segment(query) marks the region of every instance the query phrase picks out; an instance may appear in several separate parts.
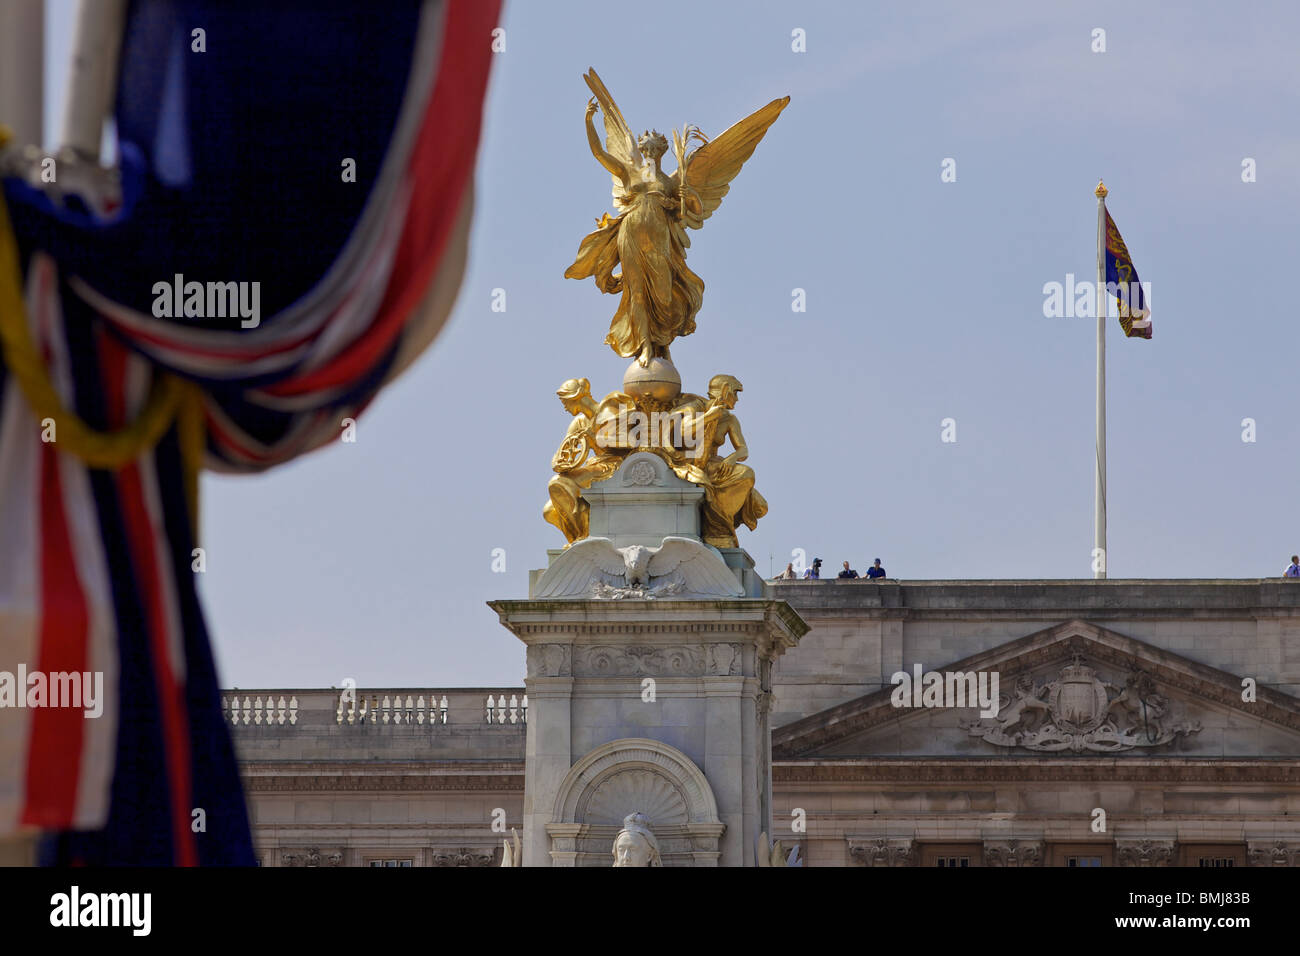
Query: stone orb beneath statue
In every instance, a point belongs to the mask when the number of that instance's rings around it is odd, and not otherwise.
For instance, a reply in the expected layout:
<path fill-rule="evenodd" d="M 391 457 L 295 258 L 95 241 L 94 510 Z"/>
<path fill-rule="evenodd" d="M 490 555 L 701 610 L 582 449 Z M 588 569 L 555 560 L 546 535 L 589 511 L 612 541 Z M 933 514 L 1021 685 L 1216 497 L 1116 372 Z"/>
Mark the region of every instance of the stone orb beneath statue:
<path fill-rule="evenodd" d="M 637 402 L 648 401 L 653 404 L 666 405 L 678 397 L 681 391 L 681 376 L 672 362 L 656 355 L 644 368 L 634 359 L 625 373 L 623 381 L 623 391 Z"/>

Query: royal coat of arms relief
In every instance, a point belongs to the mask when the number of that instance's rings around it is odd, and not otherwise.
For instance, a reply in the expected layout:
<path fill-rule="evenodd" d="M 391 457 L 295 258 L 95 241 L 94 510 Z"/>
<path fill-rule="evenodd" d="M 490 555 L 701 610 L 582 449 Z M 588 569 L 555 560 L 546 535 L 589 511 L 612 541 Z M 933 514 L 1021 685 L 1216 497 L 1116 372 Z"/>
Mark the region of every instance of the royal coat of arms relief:
<path fill-rule="evenodd" d="M 1076 654 L 1071 663 L 1062 667 L 1056 679 L 1040 685 L 1030 674 L 1020 675 L 1010 695 L 1001 695 L 997 716 L 965 723 L 969 733 L 999 747 L 1019 747 L 1034 751 L 1115 752 L 1163 746 L 1180 737 L 1201 731 L 1201 723 L 1185 719 L 1159 691 L 1153 678 L 1143 670 L 1130 671 L 1122 686 L 1104 680 Z"/>

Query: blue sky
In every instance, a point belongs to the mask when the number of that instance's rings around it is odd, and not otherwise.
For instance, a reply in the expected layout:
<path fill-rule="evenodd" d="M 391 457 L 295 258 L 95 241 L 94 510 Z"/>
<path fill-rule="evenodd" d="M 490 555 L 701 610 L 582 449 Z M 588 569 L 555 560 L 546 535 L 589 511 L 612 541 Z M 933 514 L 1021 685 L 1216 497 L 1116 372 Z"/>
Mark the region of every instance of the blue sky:
<path fill-rule="evenodd" d="M 660 2 L 646 15 L 593 2 L 506 4 L 506 51 L 496 56 L 478 162 L 476 215 L 467 274 L 453 316 L 435 345 L 361 418 L 357 438 L 258 477 L 205 476 L 202 486 L 208 569 L 200 584 L 224 685 L 267 686 L 497 685 L 523 682 L 523 651 L 484 602 L 527 595 L 527 576 L 563 538 L 540 517 L 550 460 L 568 421 L 553 391 L 564 378 L 589 376 L 598 395 L 618 388 L 626 363 L 602 344 L 615 299 L 562 275 L 594 219 L 610 207 L 609 177 L 590 157 L 582 130 L 585 68 L 596 67 L 635 130 L 696 124 L 712 135 L 781 94 L 793 99 L 694 242 L 688 260 L 706 286 L 697 332 L 672 348 L 686 388 L 700 393 L 718 371 L 744 381 L 738 412 L 770 514 L 741 540 L 765 575 L 797 549 L 863 570 L 875 556 L 898 578 L 1091 578 L 1095 319 L 1043 317 L 1043 284 L 1095 273 L 1096 179 L 1106 179 L 1110 210 L 1152 295 L 1154 340 L 1125 340 L 1113 319 L 1108 328 L 1109 573 L 1112 578 L 1276 576 L 1300 545 L 1294 502 L 1300 491 L 1300 403 L 1293 285 L 1300 256 L 1300 10 L 1290 4 L 942 3 L 876 5 Z M 63 1 L 52 4 L 50 99 L 62 100 L 58 53 L 67 49 Z M 942 419 L 956 419 L 957 442 L 940 442 Z M 957 182 L 940 182 L 941 163 L 956 160 Z M 793 289 L 806 290 L 807 312 L 791 312 Z M 791 52 L 793 29 L 806 30 L 806 53 Z M 1093 29 L 1106 30 L 1106 53 L 1091 52 Z M 1241 182 L 1244 158 L 1256 160 L 1257 182 Z M 1257 441 L 1242 442 L 1242 419 L 1256 420 Z M 506 312 L 490 310 L 494 288 L 506 289 Z M 506 572 L 492 572 L 492 549 L 505 548 Z"/>

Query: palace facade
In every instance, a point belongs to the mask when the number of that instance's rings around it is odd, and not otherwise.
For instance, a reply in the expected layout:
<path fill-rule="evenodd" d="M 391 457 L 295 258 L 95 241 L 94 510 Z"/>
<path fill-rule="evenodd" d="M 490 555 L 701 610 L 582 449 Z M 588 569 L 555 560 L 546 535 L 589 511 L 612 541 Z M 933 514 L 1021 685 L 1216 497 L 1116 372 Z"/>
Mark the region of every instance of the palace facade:
<path fill-rule="evenodd" d="M 765 597 L 787 603 L 811 628 L 775 662 L 763 698 L 770 714 L 772 838 L 797 847 L 808 866 L 1300 866 L 1300 582 L 1276 580 L 798 581 L 768 583 Z M 222 695 L 240 757 L 261 866 L 488 866 L 502 860 L 502 829 L 522 828 L 528 699 L 523 686 L 485 688 L 232 689 Z"/>

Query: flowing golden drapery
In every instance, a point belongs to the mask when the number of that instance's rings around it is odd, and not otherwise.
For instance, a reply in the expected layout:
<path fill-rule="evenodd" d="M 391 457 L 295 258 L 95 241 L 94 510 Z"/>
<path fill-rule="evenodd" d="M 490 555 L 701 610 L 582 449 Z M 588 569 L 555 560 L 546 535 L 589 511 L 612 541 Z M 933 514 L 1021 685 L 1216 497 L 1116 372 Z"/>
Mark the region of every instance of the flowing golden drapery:
<path fill-rule="evenodd" d="M 564 275 L 568 278 L 594 277 L 599 288 L 606 293 L 622 293 L 605 342 L 622 357 L 633 357 L 648 343 L 664 349 L 676 338 L 696 331 L 695 317 L 702 304 L 704 282 L 686 265 L 686 251 L 689 241 L 681 225 L 672 217 L 678 200 L 664 192 L 662 184 L 654 183 L 644 189 L 635 189 L 630 207 L 619 217 L 604 216 L 599 227 L 583 239 L 576 259 Z M 613 274 L 619 265 L 622 273 Z"/>
<path fill-rule="evenodd" d="M 686 266 L 687 227 L 698 229 L 718 208 L 732 181 L 790 99 L 783 97 L 752 113 L 711 140 L 693 126 L 672 133 L 678 168 L 671 176 L 663 174 L 659 162 L 669 146 L 667 138 L 651 130 L 635 138 L 608 90 L 593 69 L 583 76 L 594 95 L 586 112 L 587 137 L 592 153 L 612 177 L 614 203 L 621 215 L 603 214 L 596 230 L 584 237 L 574 262 L 565 272 L 567 279 L 593 278 L 602 292 L 622 295 L 605 341 L 622 357 L 638 356 L 643 368 L 654 355 L 664 356 L 674 338 L 693 333 L 703 298 L 704 282 Z M 603 145 L 592 121 L 598 109 L 603 115 L 606 138 Z"/>

